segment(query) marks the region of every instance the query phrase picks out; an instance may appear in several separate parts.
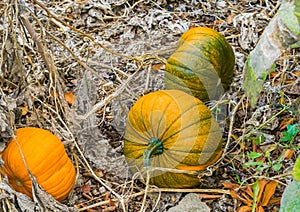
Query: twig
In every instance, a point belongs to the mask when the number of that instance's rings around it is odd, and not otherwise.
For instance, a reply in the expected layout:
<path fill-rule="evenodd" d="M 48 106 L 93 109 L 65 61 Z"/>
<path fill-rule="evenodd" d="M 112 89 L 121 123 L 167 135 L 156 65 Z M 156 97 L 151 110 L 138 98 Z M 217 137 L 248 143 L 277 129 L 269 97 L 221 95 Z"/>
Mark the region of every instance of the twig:
<path fill-rule="evenodd" d="M 153 207 L 152 211 L 154 211 L 154 210 L 157 206 L 161 197 L 161 190 L 160 189 L 156 187 L 155 189 L 157 189 L 158 195 L 157 200 L 154 206 Z"/>
<path fill-rule="evenodd" d="M 146 192 L 148 193 L 167 192 L 168 192 L 175 193 L 173 192 L 180 193 L 215 193 L 226 194 L 230 195 L 230 190 L 222 189 L 183 189 L 165 188 L 157 188 L 153 189 L 150 189 Z M 83 211 L 88 209 L 111 203 L 110 202 L 110 200 L 105 200 L 107 201 L 102 201 L 94 204 L 92 205 L 87 206 L 83 208 L 78 209 L 79 211 Z M 143 195 L 145 194 L 146 190 L 145 190 L 138 192 L 131 195 L 127 198 L 132 198 Z M 112 199 L 112 201 L 118 201 L 118 199 Z"/>
<path fill-rule="evenodd" d="M 106 98 L 99 102 L 94 105 L 92 109 L 83 116 L 81 117 L 84 121 L 85 120 L 89 117 L 95 113 L 100 109 L 107 104 L 113 99 L 117 97 L 127 86 L 128 84 L 139 71 L 142 68 L 140 67 L 136 72 L 129 76 L 125 82 L 119 87 L 116 90 L 116 91 L 106 97 Z"/>
<path fill-rule="evenodd" d="M 289 108 L 289 106 L 284 106 L 283 109 L 282 109 L 277 113 L 271 117 L 271 118 L 267 120 L 256 128 L 255 128 L 243 136 L 236 140 L 239 141 L 251 135 L 262 128 L 269 123 L 278 116 Z"/>
<path fill-rule="evenodd" d="M 20 17 L 24 25 L 28 32 L 31 36 L 32 39 L 36 44 L 38 48 L 38 51 L 41 55 L 49 72 L 49 81 L 50 79 L 49 93 L 51 93 L 51 89 L 53 89 L 53 93 L 55 94 L 56 92 L 56 90 L 60 91 L 59 92 L 59 94 L 62 90 L 63 89 L 58 89 L 57 84 L 58 86 L 57 80 L 57 76 L 58 76 L 57 72 L 57 68 L 55 64 L 54 60 L 51 54 L 53 52 L 49 51 L 48 55 L 41 41 L 40 37 L 37 36 L 36 33 L 28 19 L 24 14 L 21 14 Z M 55 96 L 54 94 L 54 100 L 56 108 L 57 112 L 58 111 L 58 107 L 56 95 Z M 63 111 L 63 109 L 61 106 L 61 111 Z"/>
<path fill-rule="evenodd" d="M 268 14 L 269 17 L 274 16 L 275 12 L 277 11 L 281 4 L 280 1 L 277 1 L 275 6 Z"/>
<path fill-rule="evenodd" d="M 290 173 L 283 173 L 283 174 L 272 177 L 260 176 L 251 176 L 245 179 L 241 182 L 241 186 L 242 185 L 247 181 L 251 179 L 264 179 L 266 180 L 278 182 L 280 184 L 284 186 L 285 186 L 287 185 L 279 180 L 276 180 L 279 178 L 289 176 L 292 174 Z M 251 185 L 253 184 L 248 184 Z"/>
<path fill-rule="evenodd" d="M 217 167 L 215 166 L 220 163 L 225 157 L 227 155 L 227 151 L 229 147 L 231 137 L 233 128 L 234 121 L 235 115 L 240 105 L 243 101 L 246 96 L 245 94 L 244 94 L 239 101 L 233 110 L 230 118 L 230 123 L 228 133 L 227 141 L 225 146 L 224 149 L 222 156 L 212 165 L 208 167 L 207 166 L 207 170 L 209 170 L 213 167 Z"/>
<path fill-rule="evenodd" d="M 35 31 L 29 21 L 27 17 L 24 16 L 24 14 L 21 14 L 20 17 L 24 25 L 28 32 L 31 36 L 32 40 L 35 42 L 42 57 L 49 72 L 52 72 L 52 68 L 49 61 L 47 56 L 43 45 L 41 41 L 40 42 L 40 38 L 36 35 Z"/>
<path fill-rule="evenodd" d="M 118 200 L 121 203 L 123 211 L 125 212 L 126 210 L 124 198 L 123 198 L 111 188 L 102 181 L 95 173 L 89 164 L 80 148 L 77 142 L 75 140 L 74 142 L 75 146 L 78 151 L 80 155 L 83 159 L 85 163 L 88 168 L 88 169 L 94 178 L 96 180 L 109 191 L 115 196 L 118 198 L 115 200 L 114 201 Z"/>
<path fill-rule="evenodd" d="M 233 110 L 230 118 L 230 122 L 228 134 L 226 145 L 224 149 L 223 155 L 222 156 L 222 160 L 225 156 L 225 154 L 226 154 L 229 147 L 231 137 L 233 129 L 234 120 L 236 112 L 237 112 L 239 107 L 243 101 L 246 96 L 244 93 L 243 95 L 236 106 L 235 106 L 234 110 Z"/>
<path fill-rule="evenodd" d="M 53 35 L 47 31 L 45 32 L 53 39 L 67 50 L 78 63 L 79 64 L 86 69 L 97 75 L 96 71 L 95 70 L 91 68 L 78 57 L 76 56 L 74 52 L 61 41 Z"/>
<path fill-rule="evenodd" d="M 147 196 L 147 193 L 149 189 L 150 178 L 150 174 L 149 171 L 151 170 L 146 170 L 146 185 L 144 191 L 144 195 L 142 203 L 142 207 L 141 207 L 140 211 L 143 212 L 145 211 L 145 207 L 144 209 L 145 205 Z"/>
<path fill-rule="evenodd" d="M 45 33 L 49 36 L 65 49 L 68 51 L 77 62 L 80 65 L 89 71 L 97 75 L 97 74 L 95 70 L 91 68 L 85 63 L 67 46 L 55 36 L 51 33 L 46 30 L 45 29 Z M 35 16 L 35 14 L 31 13 L 32 17 L 36 20 L 40 27 L 43 28 L 43 27 L 38 17 Z M 30 34 L 34 33 L 35 34 L 31 26 L 30 26 L 32 33 L 30 33 Z M 37 45 L 41 45 L 40 41 Z M 34 38 L 33 40 L 35 41 Z M 28 28 L 27 30 L 29 30 Z"/>

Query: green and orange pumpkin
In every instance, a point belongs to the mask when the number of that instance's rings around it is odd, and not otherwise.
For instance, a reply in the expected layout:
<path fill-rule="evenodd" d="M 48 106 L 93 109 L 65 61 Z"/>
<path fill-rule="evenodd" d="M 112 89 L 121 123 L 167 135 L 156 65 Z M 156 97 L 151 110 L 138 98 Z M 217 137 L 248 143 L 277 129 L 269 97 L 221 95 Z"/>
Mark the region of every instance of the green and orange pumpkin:
<path fill-rule="evenodd" d="M 46 130 L 38 128 L 29 127 L 27 128 L 19 128 L 15 134 L 15 138 L 12 138 L 5 149 L 2 154 L 2 158 L 4 162 L 2 169 L 7 176 L 10 184 L 16 191 L 23 193 L 33 198 L 32 191 L 32 181 L 28 172 L 27 168 L 29 169 L 31 174 L 36 178 L 37 182 L 45 191 L 53 196 L 56 200 L 61 201 L 65 199 L 69 194 L 74 185 L 76 174 L 75 169 L 65 150 L 64 146 L 59 138 L 50 132 Z"/>
<path fill-rule="evenodd" d="M 133 172 L 139 172 L 151 167 L 153 171 L 151 173 L 150 183 L 162 187 L 166 187 L 181 188 L 197 186 L 200 182 L 196 173 L 215 163 L 220 157 L 222 153 L 222 136 L 220 128 L 218 124 L 205 104 L 198 99 L 180 90 L 162 90 L 147 94 L 138 99 L 129 111 L 124 139 L 124 152 L 127 161 Z M 176 173 L 171 170 L 176 170 L 183 171 L 183 173 Z M 188 173 L 188 171 L 195 171 L 194 174 Z M 170 169 L 166 171 L 158 169 Z"/>
<path fill-rule="evenodd" d="M 234 53 L 232 48 L 225 38 L 221 34 L 214 30 L 206 27 L 194 27 L 187 31 L 180 37 L 176 51 L 168 58 L 165 70 L 165 83 L 166 89 L 177 89 L 182 90 L 198 98 L 204 102 L 218 98 L 228 89 L 233 77 L 233 73 L 235 61 Z"/>

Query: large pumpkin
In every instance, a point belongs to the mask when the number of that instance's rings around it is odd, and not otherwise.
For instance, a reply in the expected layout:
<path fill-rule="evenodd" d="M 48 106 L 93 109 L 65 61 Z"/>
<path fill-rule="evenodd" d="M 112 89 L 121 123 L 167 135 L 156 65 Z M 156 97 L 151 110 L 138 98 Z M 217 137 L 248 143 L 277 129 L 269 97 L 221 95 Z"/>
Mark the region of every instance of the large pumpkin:
<path fill-rule="evenodd" d="M 75 182 L 75 177 L 76 175 L 74 166 L 68 157 L 65 150 L 64 146 L 59 138 L 58 138 L 49 131 L 38 128 L 30 128 L 19 128 L 15 133 L 16 138 L 11 140 L 2 154 L 2 158 L 4 162 L 3 169 L 8 178 L 9 182 L 13 188 L 17 191 L 25 194 L 32 198 L 32 182 L 25 165 L 26 162 L 28 168 L 41 187 L 59 201 L 63 200 L 67 197 Z M 20 152 L 22 152 L 24 159 L 23 158 Z"/>
<path fill-rule="evenodd" d="M 133 172 L 143 171 L 147 167 L 152 167 L 150 183 L 162 187 L 169 187 L 180 188 L 197 186 L 200 182 L 197 175 L 197 171 L 205 170 L 207 166 L 211 165 L 219 159 L 222 153 L 221 132 L 218 124 L 212 116 L 210 110 L 198 99 L 182 91 L 176 90 L 162 90 L 147 94 L 139 99 L 132 107 L 129 112 L 124 139 L 124 151 L 127 161 Z M 187 173 L 176 173 L 171 171 L 174 170 L 180 170 Z M 173 169 L 170 171 L 156 170 L 162 168 Z M 195 171 L 195 174 L 191 174 L 186 170 Z"/>
<path fill-rule="evenodd" d="M 231 46 L 221 34 L 212 29 L 204 27 L 195 27 L 187 31 L 181 36 L 176 50 L 167 61 L 165 71 L 165 81 L 166 89 L 179 89 L 191 94 L 203 101 L 215 99 L 219 97 L 228 89 L 233 77 L 233 71 L 235 62 L 235 58 L 233 50 Z"/>

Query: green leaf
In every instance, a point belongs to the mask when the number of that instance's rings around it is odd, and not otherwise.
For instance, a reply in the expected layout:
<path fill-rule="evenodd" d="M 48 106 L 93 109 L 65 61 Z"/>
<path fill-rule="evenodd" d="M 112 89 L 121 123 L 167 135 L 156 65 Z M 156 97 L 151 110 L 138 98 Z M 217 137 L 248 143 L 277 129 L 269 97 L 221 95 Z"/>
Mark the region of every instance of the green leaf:
<path fill-rule="evenodd" d="M 248 158 L 254 159 L 258 158 L 262 156 L 262 153 L 254 152 L 251 151 L 248 156 L 250 157 Z"/>
<path fill-rule="evenodd" d="M 252 166 L 260 166 L 264 164 L 262 161 L 258 161 L 256 162 L 248 162 L 243 164 L 243 167 L 246 168 Z"/>
<path fill-rule="evenodd" d="M 252 187 L 253 191 L 253 199 L 252 212 L 255 212 L 256 211 L 256 207 L 258 199 L 258 196 L 260 189 L 258 180 L 256 180 L 256 181 L 253 185 Z"/>
<path fill-rule="evenodd" d="M 294 13 L 295 15 L 298 19 L 298 23 L 300 23 L 300 1 L 295 1 L 295 12 Z"/>
<path fill-rule="evenodd" d="M 294 125 L 289 124 L 287 127 L 287 131 L 283 132 L 282 133 L 282 137 L 278 140 L 282 142 L 286 142 L 288 143 L 292 142 L 294 138 L 300 131 L 300 124 L 292 124 Z"/>
<path fill-rule="evenodd" d="M 279 171 L 282 167 L 283 165 L 278 163 L 278 164 L 273 165 L 272 168 L 274 171 Z"/>
<path fill-rule="evenodd" d="M 275 68 L 275 60 L 279 57 L 283 50 L 287 49 L 289 47 L 295 48 L 300 46 L 300 40 L 299 4 L 299 0 L 286 0 L 282 2 L 280 7 L 277 13 L 272 19 L 264 31 L 257 45 L 253 51 L 251 51 L 247 59 L 244 69 L 244 77 L 243 87 L 249 100 L 252 107 L 254 107 L 257 101 L 258 97 L 260 93 L 263 88 L 263 85 L 267 75 Z"/>
<path fill-rule="evenodd" d="M 292 175 L 296 181 L 300 181 L 300 156 L 299 156 L 296 161 L 292 172 Z"/>
<path fill-rule="evenodd" d="M 288 184 L 283 193 L 282 200 L 281 198 L 281 203 L 280 212 L 285 212 L 300 211 L 300 189 L 300 182 L 294 181 L 289 184 Z"/>
<path fill-rule="evenodd" d="M 268 150 L 265 154 L 265 157 L 269 158 L 271 154 L 270 150 L 269 152 Z"/>

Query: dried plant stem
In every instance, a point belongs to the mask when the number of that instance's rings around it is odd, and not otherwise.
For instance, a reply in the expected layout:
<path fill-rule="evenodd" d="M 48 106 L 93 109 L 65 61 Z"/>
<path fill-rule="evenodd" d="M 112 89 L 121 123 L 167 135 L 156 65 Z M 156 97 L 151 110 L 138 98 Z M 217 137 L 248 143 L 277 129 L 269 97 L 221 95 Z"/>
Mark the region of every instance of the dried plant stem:
<path fill-rule="evenodd" d="M 41 7 L 48 15 L 65 26 L 80 34 L 85 37 L 86 37 L 96 44 L 96 45 L 100 45 L 99 46 L 112 54 L 122 57 L 127 58 L 133 60 L 139 60 L 138 58 L 129 56 L 128 55 L 124 55 L 114 51 L 110 49 L 104 45 L 99 42 L 97 42 L 95 38 L 92 36 L 78 29 L 77 29 L 66 22 L 62 20 L 51 12 L 45 5 L 40 2 L 36 0 L 34 0 L 34 3 Z"/>
<path fill-rule="evenodd" d="M 95 113 L 100 109 L 107 104 L 113 99 L 117 97 L 125 88 L 126 90 L 126 88 L 128 84 L 134 77 L 139 71 L 141 68 L 140 66 L 137 71 L 128 77 L 126 81 L 119 87 L 118 87 L 116 91 L 109 95 L 101 101 L 95 104 L 91 110 L 81 117 L 84 121 L 85 120 Z"/>
<path fill-rule="evenodd" d="M 148 190 L 147 193 L 155 193 L 159 192 L 159 193 L 164 192 L 168 192 L 175 193 L 173 192 L 180 193 L 213 193 L 226 194 L 230 195 L 230 190 L 222 189 L 183 189 L 165 188 L 154 188 Z M 103 201 L 78 209 L 79 211 L 83 211 L 88 209 L 111 203 L 110 202 L 110 200 L 105 200 L 107 201 Z M 133 194 L 126 198 L 127 199 L 132 198 L 143 195 L 145 194 L 146 190 L 144 190 Z M 118 199 L 112 199 L 112 201 L 118 201 Z"/>
<path fill-rule="evenodd" d="M 84 155 L 76 141 L 74 141 L 75 146 L 87 167 L 90 173 L 91 173 L 95 180 L 96 180 L 109 191 L 115 196 L 117 197 L 117 199 L 121 204 L 123 211 L 126 211 L 126 208 L 124 198 L 119 195 L 118 193 L 114 192 L 114 190 L 104 183 L 95 173 L 89 164 L 87 160 L 84 156 Z"/>
<path fill-rule="evenodd" d="M 229 128 L 228 133 L 227 141 L 222 155 L 216 163 L 211 166 L 207 167 L 207 170 L 211 170 L 213 166 L 214 167 L 216 167 L 212 169 L 216 169 L 217 165 L 218 164 L 222 161 L 227 154 L 230 143 L 232 133 L 233 129 L 234 120 L 236 112 L 237 112 L 239 107 L 243 101 L 246 96 L 245 93 L 241 98 L 237 104 L 234 108 L 231 115 L 230 120 Z"/>
<path fill-rule="evenodd" d="M 32 39 L 36 44 L 41 55 L 49 72 L 52 72 L 52 67 L 48 58 L 46 54 L 46 52 L 42 43 L 40 40 L 40 38 L 36 35 L 35 31 L 29 21 L 27 17 L 26 17 L 22 14 L 21 13 L 20 17 L 22 21 L 22 22 L 30 35 Z"/>
<path fill-rule="evenodd" d="M 226 145 L 224 149 L 224 150 L 223 154 L 221 158 L 223 159 L 225 156 L 229 147 L 230 141 L 232 134 L 234 121 L 235 115 L 238 110 L 239 106 L 241 105 L 244 100 L 246 96 L 244 93 L 243 96 L 242 96 L 237 104 L 233 110 L 230 118 L 230 122 L 228 134 Z"/>
<path fill-rule="evenodd" d="M 245 138 L 246 137 L 248 137 L 257 131 L 261 129 L 266 125 L 269 123 L 278 116 L 289 108 L 289 106 L 284 106 L 279 112 L 274 115 L 269 119 L 267 120 L 263 123 L 257 127 L 252 130 L 248 133 L 238 139 L 237 141 L 239 141 Z"/>
<path fill-rule="evenodd" d="M 55 63 L 50 50 L 47 54 L 46 48 L 43 45 L 40 39 L 41 38 L 37 36 L 35 31 L 28 19 L 24 14 L 21 14 L 20 17 L 25 28 L 26 28 L 32 39 L 36 44 L 38 48 L 38 51 L 44 61 L 47 68 L 49 72 L 49 81 L 50 79 L 49 93 L 51 93 L 51 89 L 52 90 L 54 94 L 58 91 L 60 94 L 62 91 L 60 84 L 56 82 L 58 79 L 57 68 L 55 64 Z M 67 106 L 65 105 L 60 105 L 65 103 L 63 100 L 59 105 L 56 96 L 54 95 L 55 106 L 57 111 L 59 106 L 62 112 L 63 111 L 63 107 L 61 106 Z M 64 83 L 61 80 L 62 84 Z"/>
<path fill-rule="evenodd" d="M 74 52 L 61 41 L 56 37 L 47 31 L 45 32 L 54 40 L 66 49 L 78 63 L 79 64 L 83 67 L 89 71 L 90 71 L 95 74 L 97 74 L 95 70 L 91 68 L 78 57 L 76 56 Z"/>
<path fill-rule="evenodd" d="M 182 189 L 166 188 L 159 188 L 160 192 L 176 192 L 181 193 L 179 192 L 188 193 L 215 193 L 226 194 L 230 194 L 230 192 L 229 190 L 221 189 Z M 154 193 L 152 192 L 157 192 L 157 189 L 152 189 L 147 192 L 151 193 L 150 192 Z"/>
<path fill-rule="evenodd" d="M 96 40 L 94 37 L 72 26 L 66 22 L 62 20 L 54 14 L 44 5 L 40 2 L 36 0 L 34 0 L 34 4 L 35 3 L 39 6 L 51 17 L 65 26 L 87 38 L 93 42 L 94 44 L 99 46 L 108 52 L 112 54 L 117 56 L 126 58 L 128 59 L 137 61 L 142 62 L 147 61 L 153 59 L 166 63 L 166 61 L 164 58 L 160 58 L 160 57 L 147 54 L 141 56 L 135 57 L 130 56 L 119 53 L 112 50 Z M 77 61 L 76 57 L 74 57 Z"/>
<path fill-rule="evenodd" d="M 2 205 L 2 209 L 5 205 L 8 209 L 8 211 L 12 211 L 12 207 L 10 202 L 9 202 L 8 198 L 3 199 L 5 198 L 1 199 Z M 0 169 L 0 182 L 4 181 L 3 180 L 2 175 L 4 175 L 3 171 L 4 170 Z M 2 189 L 0 189 L 0 192 L 1 194 L 4 193 L 6 192 Z"/>
<path fill-rule="evenodd" d="M 255 179 L 265 179 L 265 180 L 278 182 L 280 184 L 284 186 L 287 186 L 287 184 L 280 181 L 281 180 L 277 180 L 278 178 L 287 177 L 285 176 L 290 176 L 291 174 L 289 171 L 288 173 L 284 173 L 276 176 L 271 177 L 261 176 L 252 176 L 247 178 L 242 181 L 241 186 L 245 184 L 244 183 L 248 181 L 248 180 Z M 248 185 L 252 185 L 253 183 L 251 184 L 246 184 Z"/>
<path fill-rule="evenodd" d="M 149 171 L 151 170 L 146 170 L 146 185 L 144 190 L 144 194 L 142 203 L 142 207 L 141 207 L 140 211 L 143 212 L 147 209 L 145 208 L 144 208 L 146 203 L 147 195 L 147 193 L 149 189 L 150 178 L 150 174 Z"/>
<path fill-rule="evenodd" d="M 55 36 L 51 33 L 46 30 L 45 29 L 45 33 L 49 36 L 60 45 L 70 53 L 73 58 L 77 61 L 77 63 L 89 71 L 97 75 L 96 71 L 95 70 L 91 68 L 77 56 L 76 55 L 72 50 L 61 41 Z M 43 28 L 42 24 L 41 24 L 39 19 L 32 13 L 31 14 L 33 18 L 34 16 L 34 18 L 40 26 L 42 28 Z M 29 25 L 31 33 L 29 34 L 35 34 L 34 31 L 31 26 L 27 23 Z M 37 45 L 42 47 L 40 41 Z M 28 20 L 27 21 L 28 23 Z"/>
<path fill-rule="evenodd" d="M 115 196 L 116 196 L 119 202 L 121 203 L 122 207 L 123 210 L 126 211 L 124 200 L 118 193 L 114 192 L 114 190 L 104 183 L 95 173 L 88 162 L 80 148 L 73 135 L 69 129 L 67 125 L 61 117 L 57 112 L 34 96 L 32 97 L 34 98 L 54 113 L 57 117 L 62 123 L 72 137 L 73 142 L 76 148 L 79 153 L 85 164 L 85 165 L 94 178 L 96 180 L 109 191 Z"/>

